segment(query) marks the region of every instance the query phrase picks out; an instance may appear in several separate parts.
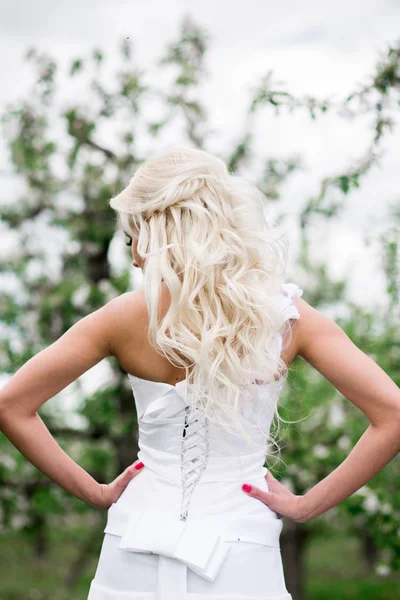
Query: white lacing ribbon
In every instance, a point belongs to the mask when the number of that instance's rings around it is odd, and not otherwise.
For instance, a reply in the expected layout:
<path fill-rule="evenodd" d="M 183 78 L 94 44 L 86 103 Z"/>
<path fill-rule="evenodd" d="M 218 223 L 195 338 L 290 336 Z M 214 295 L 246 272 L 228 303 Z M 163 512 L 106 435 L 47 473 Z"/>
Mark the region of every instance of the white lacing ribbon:
<path fill-rule="evenodd" d="M 207 418 L 197 409 L 193 409 L 189 406 L 185 406 L 185 421 L 181 446 L 181 462 L 182 484 L 182 499 L 180 517 L 181 522 L 187 520 L 190 501 L 194 490 L 202 475 L 206 467 L 209 454 L 209 446 L 208 425 Z"/>

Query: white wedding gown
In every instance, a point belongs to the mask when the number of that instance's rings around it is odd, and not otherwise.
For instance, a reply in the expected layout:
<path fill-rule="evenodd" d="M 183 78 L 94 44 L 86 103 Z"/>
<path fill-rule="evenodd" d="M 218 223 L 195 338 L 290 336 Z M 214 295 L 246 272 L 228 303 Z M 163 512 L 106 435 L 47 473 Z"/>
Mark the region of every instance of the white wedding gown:
<path fill-rule="evenodd" d="M 267 491 L 265 455 L 262 451 L 248 453 L 244 441 L 190 415 L 185 408 L 185 380 L 175 385 L 151 381 L 128 375 L 136 402 L 139 430 L 139 458 L 145 465 L 142 471 L 132 479 L 116 503 L 109 508 L 103 543 L 95 576 L 91 583 L 88 600 L 260 600 L 293 600 L 286 589 L 279 543 L 282 521 L 277 514 L 259 500 L 247 495 L 242 489 L 242 483 L 249 483 Z M 278 297 L 286 320 L 300 318 L 292 299 L 296 295 L 304 293 L 295 283 L 284 283 Z M 273 409 L 266 403 L 261 427 L 268 431 L 273 417 Z M 282 337 L 278 334 L 274 339 L 277 354 L 282 351 Z M 262 400 L 263 385 L 257 385 Z M 278 394 L 283 385 L 279 379 Z"/>

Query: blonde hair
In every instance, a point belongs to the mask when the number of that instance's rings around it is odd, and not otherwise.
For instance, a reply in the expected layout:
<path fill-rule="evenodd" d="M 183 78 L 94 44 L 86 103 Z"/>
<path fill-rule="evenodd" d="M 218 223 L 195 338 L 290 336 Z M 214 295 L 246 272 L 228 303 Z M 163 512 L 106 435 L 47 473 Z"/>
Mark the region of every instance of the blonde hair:
<path fill-rule="evenodd" d="M 186 369 L 188 394 L 187 401 L 192 409 L 202 410 L 205 416 L 226 430 L 242 432 L 252 444 L 265 446 L 265 430 L 259 440 L 244 425 L 243 392 L 254 394 L 256 381 L 269 382 L 267 398 L 263 400 L 273 412 L 277 409 L 275 373 L 285 373 L 286 365 L 272 342 L 288 325 L 277 302 L 277 297 L 284 279 L 288 255 L 288 243 L 266 212 L 266 198 L 252 182 L 230 172 L 223 160 L 202 150 L 183 147 L 172 147 L 153 156 L 139 167 L 125 189 L 110 201 L 110 206 L 116 210 L 125 231 L 138 238 L 137 254 L 144 259 L 143 276 L 143 290 L 149 317 L 149 341 L 158 353 L 165 356 L 174 366 Z M 171 300 L 167 313 L 159 323 L 159 301 L 162 281 L 168 288 Z"/>

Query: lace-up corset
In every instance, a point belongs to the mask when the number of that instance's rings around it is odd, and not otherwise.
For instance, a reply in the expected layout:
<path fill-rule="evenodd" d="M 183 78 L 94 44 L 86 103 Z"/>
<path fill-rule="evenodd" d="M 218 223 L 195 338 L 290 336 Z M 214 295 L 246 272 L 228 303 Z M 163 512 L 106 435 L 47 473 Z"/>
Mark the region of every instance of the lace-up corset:
<path fill-rule="evenodd" d="M 185 409 L 185 423 L 183 433 L 181 448 L 182 491 L 182 499 L 180 515 L 180 519 L 186 521 L 188 516 L 188 512 L 190 499 L 196 485 L 200 480 L 203 473 L 206 468 L 209 454 L 209 432 L 207 419 L 202 415 L 186 406 Z"/>

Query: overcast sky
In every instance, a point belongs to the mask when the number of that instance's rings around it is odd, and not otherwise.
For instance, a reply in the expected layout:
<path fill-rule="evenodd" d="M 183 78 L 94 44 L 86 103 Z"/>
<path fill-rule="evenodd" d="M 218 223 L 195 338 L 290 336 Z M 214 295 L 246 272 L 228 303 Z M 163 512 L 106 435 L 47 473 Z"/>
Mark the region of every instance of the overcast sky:
<path fill-rule="evenodd" d="M 160 0 L 125 1 L 71 0 L 65 4 L 47 0 L 0 2 L 0 48 L 2 63 L 1 107 L 24 94 L 28 88 L 31 70 L 22 57 L 31 45 L 49 52 L 64 64 L 74 57 L 87 54 L 95 45 L 105 50 L 111 61 L 123 36 L 133 40 L 136 57 L 143 67 L 151 66 L 167 43 L 177 38 L 180 23 L 184 15 L 189 15 L 208 30 L 211 36 L 207 67 L 210 77 L 204 91 L 212 123 L 219 131 L 208 150 L 217 152 L 228 147 L 231 140 L 236 138 L 249 98 L 249 91 L 269 69 L 295 94 L 314 94 L 322 98 L 333 95 L 337 99 L 343 98 L 372 72 L 380 53 L 400 37 L 400 4 L 399 0 L 305 1 L 208 0 L 164 2 Z M 302 155 L 306 168 L 292 178 L 284 188 L 282 207 L 289 214 L 295 214 L 310 195 L 316 192 L 321 177 L 336 174 L 364 152 L 371 136 L 367 120 L 345 121 L 332 114 L 314 123 L 303 112 L 277 119 L 271 111 L 261 119 L 257 145 L 264 155 L 283 157 L 298 153 Z M 314 242 L 318 256 L 327 256 L 332 273 L 338 276 L 352 268 L 351 296 L 358 301 L 380 300 L 382 282 L 371 281 L 376 269 L 373 249 L 367 252 L 362 242 L 364 232 L 378 233 L 388 203 L 398 199 L 399 180 L 396 135 L 385 143 L 385 155 L 380 168 L 370 172 L 360 191 L 348 198 L 348 207 L 340 220 L 320 239 L 316 230 Z M 0 157 L 2 173 L 8 171 L 3 147 Z M 0 195 L 3 199 L 9 189 L 4 177 Z"/>

